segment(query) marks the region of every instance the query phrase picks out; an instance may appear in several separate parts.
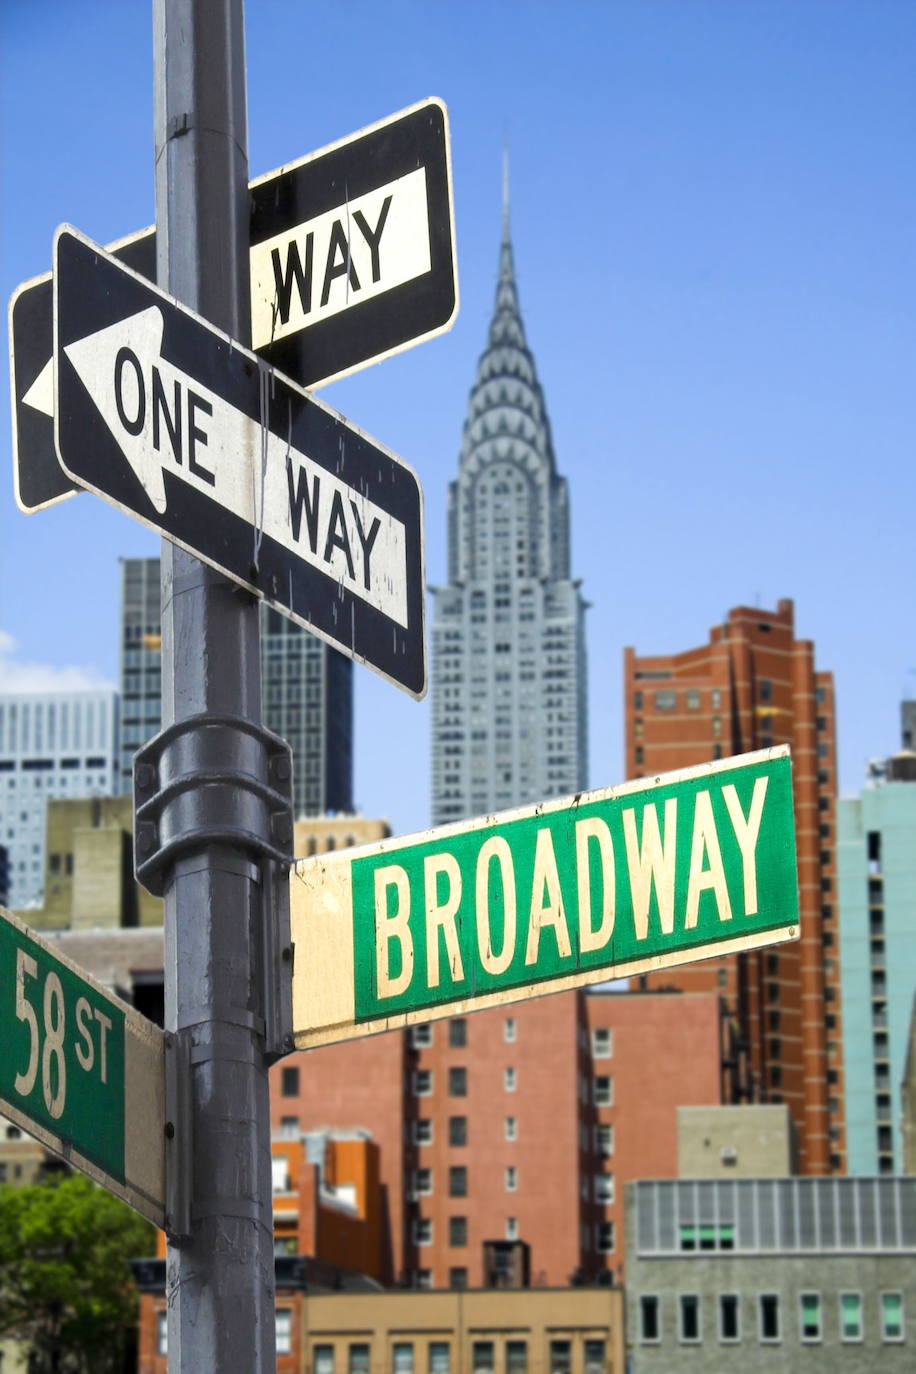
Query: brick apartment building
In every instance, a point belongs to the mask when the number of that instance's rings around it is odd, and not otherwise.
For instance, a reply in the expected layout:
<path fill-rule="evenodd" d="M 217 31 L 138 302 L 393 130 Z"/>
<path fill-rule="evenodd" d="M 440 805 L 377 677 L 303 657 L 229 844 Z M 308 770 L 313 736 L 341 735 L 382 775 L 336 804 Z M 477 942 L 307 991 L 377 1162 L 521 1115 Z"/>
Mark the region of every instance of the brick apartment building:
<path fill-rule="evenodd" d="M 843 1073 L 835 873 L 836 750 L 833 675 L 816 669 L 812 642 L 795 638 L 793 602 L 781 599 L 775 611 L 737 607 L 711 632 L 708 644 L 672 655 L 638 656 L 632 648 L 625 649 L 626 764 L 628 777 L 645 776 L 782 743 L 792 746 L 800 901 L 800 940 L 773 951 L 762 950 L 659 972 L 644 979 L 644 987 L 676 986 L 688 991 L 719 990 L 727 1008 L 723 1056 L 727 1069 L 726 1099 L 733 1101 L 786 1101 L 798 1130 L 800 1171 L 809 1174 L 844 1172 Z"/>
<path fill-rule="evenodd" d="M 274 1134 L 280 1140 L 326 1127 L 366 1129 L 380 1149 L 382 1280 L 424 1288 L 485 1287 L 501 1280 L 493 1265 L 510 1264 L 524 1246 L 532 1285 L 561 1286 L 580 1281 L 619 1282 L 623 1264 L 623 1183 L 635 1178 L 677 1176 L 677 1106 L 716 1105 L 722 1098 L 720 1006 L 717 994 L 592 992 L 563 993 L 288 1056 L 273 1072 L 271 1105 Z"/>

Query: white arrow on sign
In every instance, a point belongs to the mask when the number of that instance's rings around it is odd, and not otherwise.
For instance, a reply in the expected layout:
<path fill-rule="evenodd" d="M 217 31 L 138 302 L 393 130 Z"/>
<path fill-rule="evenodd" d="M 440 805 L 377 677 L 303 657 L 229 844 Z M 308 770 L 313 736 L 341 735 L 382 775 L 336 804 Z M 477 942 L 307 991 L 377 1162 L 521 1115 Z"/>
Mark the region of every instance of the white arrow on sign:
<path fill-rule="evenodd" d="M 403 523 L 271 432 L 266 423 L 271 370 L 262 364 L 263 423 L 254 420 L 162 356 L 163 313 L 154 305 L 67 346 L 63 349 L 156 511 L 167 511 L 166 470 L 325 573 L 402 626 L 407 624 L 406 532 Z"/>

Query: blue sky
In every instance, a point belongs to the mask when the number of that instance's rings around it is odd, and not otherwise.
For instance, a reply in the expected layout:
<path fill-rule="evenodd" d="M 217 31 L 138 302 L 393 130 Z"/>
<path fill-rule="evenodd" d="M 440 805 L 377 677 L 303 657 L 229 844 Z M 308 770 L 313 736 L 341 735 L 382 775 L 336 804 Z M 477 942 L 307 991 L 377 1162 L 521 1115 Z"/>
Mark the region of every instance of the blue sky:
<path fill-rule="evenodd" d="M 897 747 L 899 698 L 916 693 L 913 515 L 916 508 L 916 270 L 916 6 L 908 0 L 612 0 L 608 3 L 447 0 L 438 3 L 248 0 L 250 170 L 255 177 L 431 94 L 446 100 L 451 120 L 461 311 L 453 332 L 324 390 L 325 399 L 414 464 L 425 486 L 428 581 L 445 580 L 445 495 L 456 468 L 466 401 L 492 306 L 500 224 L 500 162 L 503 137 L 511 148 L 513 233 L 522 310 L 551 416 L 558 464 L 571 483 L 573 567 L 589 600 L 591 786 L 622 778 L 621 648 L 661 653 L 697 645 L 731 605 L 795 598 L 798 634 L 816 641 L 818 665 L 837 674 L 841 785 L 858 788 L 866 759 Z M 151 21 L 148 0 L 4 0 L 0 13 L 0 268 L 4 293 L 49 267 L 53 229 L 66 220 L 103 243 L 153 222 Z M 89 494 L 27 518 L 16 510 L 9 478 L 0 485 L 0 672 L 6 682 L 46 682 L 76 672 L 117 681 L 118 557 L 156 554 L 157 539 Z M 366 814 L 386 815 L 399 833 L 428 823 L 429 711 L 360 667 L 356 669 L 356 797 Z M 9 396 L 3 393 L 0 435 L 9 436 Z"/>

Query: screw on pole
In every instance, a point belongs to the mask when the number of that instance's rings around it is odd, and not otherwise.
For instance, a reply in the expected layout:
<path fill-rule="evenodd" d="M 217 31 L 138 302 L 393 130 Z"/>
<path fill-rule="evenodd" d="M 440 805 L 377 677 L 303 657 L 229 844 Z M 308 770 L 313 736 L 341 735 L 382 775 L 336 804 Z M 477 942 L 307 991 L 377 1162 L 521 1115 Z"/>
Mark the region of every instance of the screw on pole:
<path fill-rule="evenodd" d="M 261 726 L 258 608 L 254 599 L 165 539 L 162 548 L 162 688 L 164 731 L 139 754 L 135 774 L 137 876 L 164 898 L 167 1056 L 168 1346 L 172 1374 L 273 1374 L 276 1368 L 268 1081 L 267 1066 L 285 1047 L 285 998 L 273 983 L 289 938 L 285 867 L 291 846 L 291 769 L 288 749 Z M 158 284 L 243 344 L 249 343 L 247 123 L 242 0 L 153 0 Z"/>

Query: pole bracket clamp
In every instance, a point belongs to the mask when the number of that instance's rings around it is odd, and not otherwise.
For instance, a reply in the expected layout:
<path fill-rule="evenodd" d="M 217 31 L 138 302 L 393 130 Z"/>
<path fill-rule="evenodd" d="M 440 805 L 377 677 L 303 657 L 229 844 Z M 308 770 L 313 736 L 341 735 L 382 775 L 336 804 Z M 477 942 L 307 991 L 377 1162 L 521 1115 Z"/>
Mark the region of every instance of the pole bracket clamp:
<path fill-rule="evenodd" d="M 165 728 L 137 752 L 134 759 L 134 845 L 136 880 L 155 896 L 163 896 L 167 872 L 177 859 L 213 844 L 230 846 L 256 861 L 268 859 L 288 867 L 292 860 L 293 836 L 292 807 L 292 755 L 288 743 L 264 727 L 236 716 L 202 713 L 187 718 Z"/>

